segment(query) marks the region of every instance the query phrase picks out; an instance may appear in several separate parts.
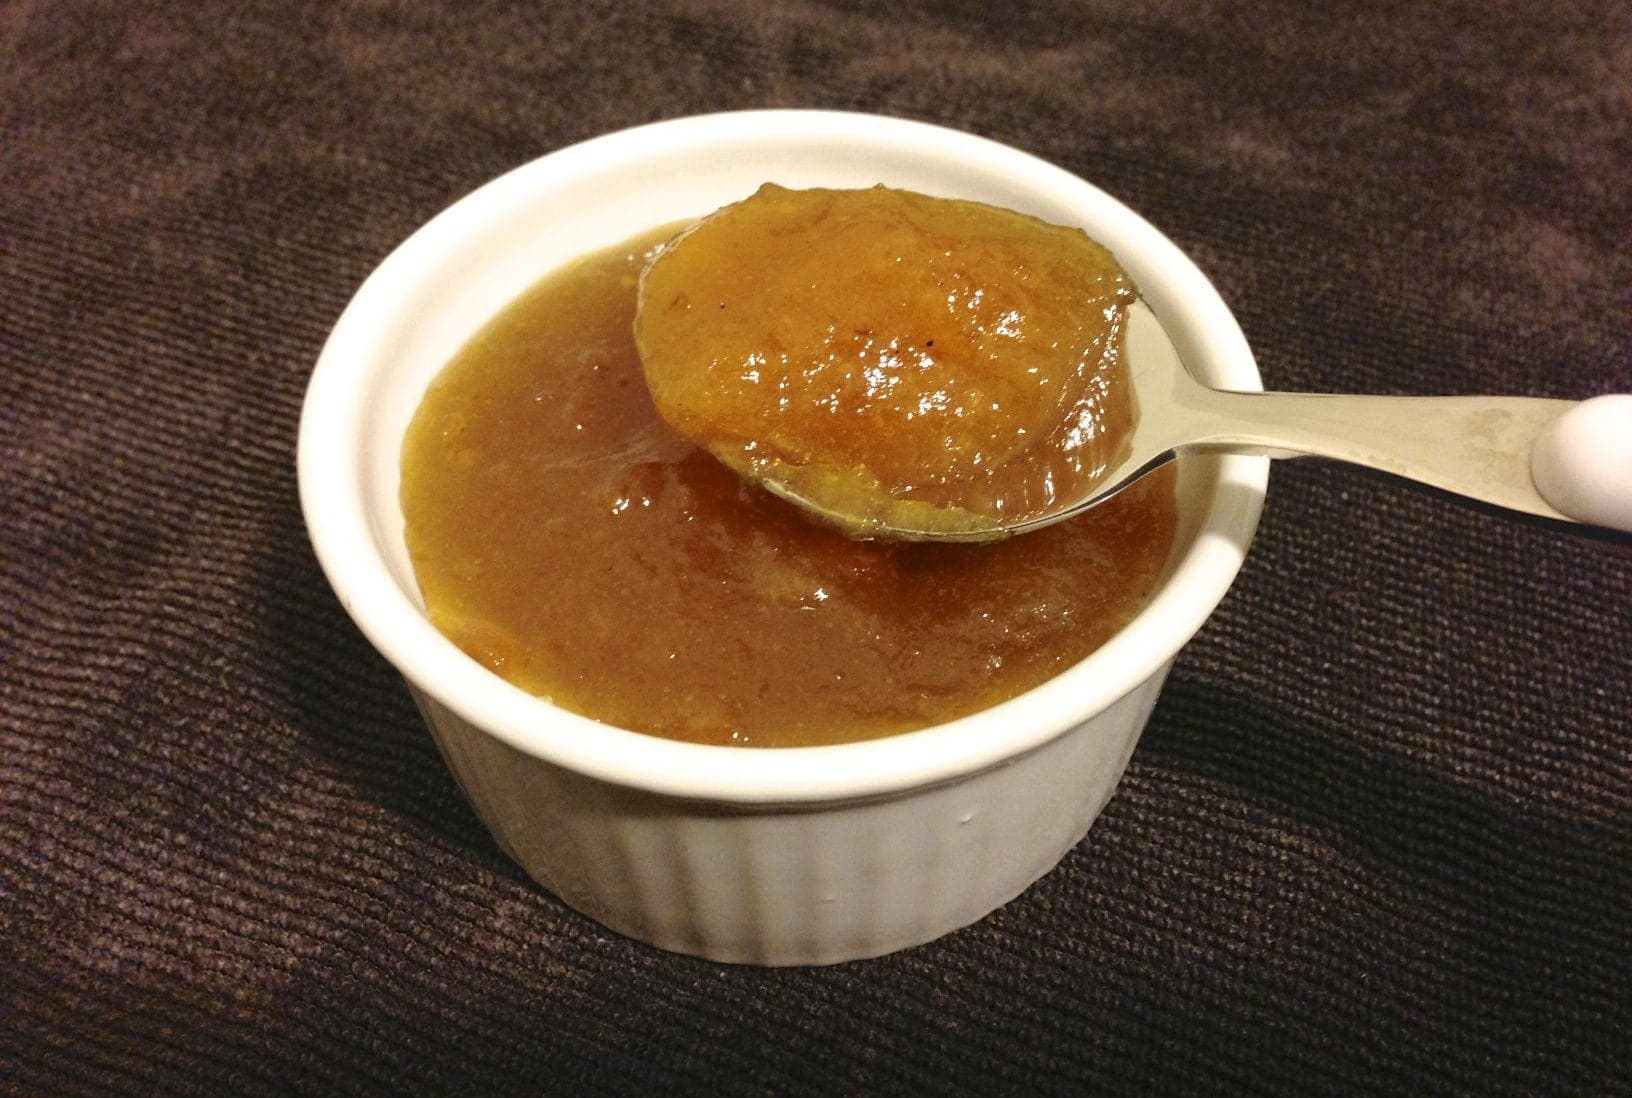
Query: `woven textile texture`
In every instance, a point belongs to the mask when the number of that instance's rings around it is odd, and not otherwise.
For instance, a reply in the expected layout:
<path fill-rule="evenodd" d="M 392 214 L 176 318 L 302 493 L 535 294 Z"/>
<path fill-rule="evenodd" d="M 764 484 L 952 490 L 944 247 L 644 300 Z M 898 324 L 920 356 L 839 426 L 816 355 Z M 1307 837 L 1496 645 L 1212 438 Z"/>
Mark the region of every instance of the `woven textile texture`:
<path fill-rule="evenodd" d="M 1411 394 L 1482 391 L 1575 398 L 1632 388 L 1632 14 L 1616 0 L 1347 5 L 1171 0 L 1150 4 L 681 0 L 661 4 L 109 3 L 57 0 L 0 5 L 0 1088 L 16 1092 L 610 1092 L 1604 1092 L 1628 1087 L 1632 1069 L 1632 556 L 1487 516 L 1353 471 L 1312 463 L 1277 466 L 1259 536 L 1238 585 L 1180 660 L 1119 792 L 1084 843 L 1024 896 L 964 932 L 878 961 L 803 971 L 725 967 L 655 951 L 609 933 L 530 884 L 489 839 L 455 788 L 398 679 L 352 627 L 314 564 L 296 505 L 293 446 L 303 387 L 328 329 L 364 275 L 407 234 L 457 197 L 516 164 L 594 134 L 667 116 L 762 105 L 855 108 L 938 122 L 1014 144 L 1089 178 L 1142 211 L 1199 261 L 1237 312 L 1272 388 Z"/>

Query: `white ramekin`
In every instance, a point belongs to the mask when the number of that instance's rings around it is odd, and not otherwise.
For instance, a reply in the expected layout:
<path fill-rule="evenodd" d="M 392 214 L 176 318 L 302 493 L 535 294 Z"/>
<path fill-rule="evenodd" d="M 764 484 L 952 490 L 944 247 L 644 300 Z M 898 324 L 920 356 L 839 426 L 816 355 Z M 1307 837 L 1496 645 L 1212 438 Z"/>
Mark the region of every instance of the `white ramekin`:
<path fill-rule="evenodd" d="M 1194 372 L 1214 386 L 1259 389 L 1256 365 L 1236 321 L 1205 276 L 1167 239 L 1129 209 L 1079 178 L 1006 145 L 928 125 L 869 115 L 808 111 L 763 111 L 693 117 L 626 130 L 549 154 L 489 183 L 432 219 L 369 276 L 334 328 L 311 378 L 300 427 L 298 458 L 301 501 L 316 554 L 349 615 L 406 680 L 452 772 L 499 843 L 546 889 L 612 929 L 667 949 L 725 961 L 773 964 L 832 963 L 918 944 L 982 917 L 1050 869 L 1083 835 L 1117 783 L 1175 654 L 1200 626 L 1233 581 L 1257 523 L 1268 473 L 1265 458 L 1226 457 L 1183 462 L 1180 537 L 1159 595 L 1127 628 L 1087 659 L 1038 688 L 987 711 L 919 732 L 850 745 L 780 750 L 709 747 L 667 741 L 587 720 L 516 689 L 465 656 L 426 619 L 404 545 L 398 467 L 402 436 L 427 384 L 465 339 L 521 291 L 568 259 L 743 197 L 768 180 L 791 186 L 892 186 L 983 201 L 1084 228 L 1118 254 Z"/>

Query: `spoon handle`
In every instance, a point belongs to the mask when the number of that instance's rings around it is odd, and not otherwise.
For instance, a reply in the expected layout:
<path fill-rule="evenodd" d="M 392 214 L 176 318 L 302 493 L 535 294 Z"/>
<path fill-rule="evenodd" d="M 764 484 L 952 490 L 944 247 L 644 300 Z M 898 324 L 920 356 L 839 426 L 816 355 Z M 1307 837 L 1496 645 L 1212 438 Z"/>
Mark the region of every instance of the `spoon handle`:
<path fill-rule="evenodd" d="M 1610 396 L 1584 402 L 1511 397 L 1407 397 L 1225 392 L 1199 388 L 1184 395 L 1191 414 L 1192 444 L 1196 449 L 1328 457 L 1375 469 L 1503 508 L 1551 520 L 1632 532 L 1632 396 Z"/>

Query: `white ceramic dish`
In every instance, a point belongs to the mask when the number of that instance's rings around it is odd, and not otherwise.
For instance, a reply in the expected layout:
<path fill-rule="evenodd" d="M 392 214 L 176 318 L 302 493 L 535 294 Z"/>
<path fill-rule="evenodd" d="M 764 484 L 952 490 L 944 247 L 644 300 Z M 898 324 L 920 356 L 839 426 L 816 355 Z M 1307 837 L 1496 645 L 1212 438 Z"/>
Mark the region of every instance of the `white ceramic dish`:
<path fill-rule="evenodd" d="M 428 382 L 462 343 L 513 297 L 568 259 L 741 198 L 769 179 L 792 187 L 889 185 L 997 204 L 1084 228 L 1118 254 L 1197 376 L 1218 387 L 1259 389 L 1255 360 L 1229 310 L 1197 267 L 1141 217 L 1079 178 L 1019 151 L 973 136 L 903 120 L 835 112 L 767 111 L 692 117 L 615 133 L 543 157 L 489 183 L 437 216 L 389 256 L 362 286 L 331 333 L 311 380 L 301 421 L 298 458 L 301 500 L 316 553 L 347 612 L 406 680 L 457 780 L 504 849 L 559 898 L 617 931 L 669 949 L 726 961 L 772 964 L 825 963 L 880 954 L 928 940 L 986 915 L 1048 870 L 1080 839 L 1115 787 L 1174 657 L 1232 583 L 1257 523 L 1267 476 L 1267 459 L 1238 457 L 1189 461 L 1181 471 L 1180 535 L 1161 592 L 1129 626 L 1087 659 L 1039 688 L 989 710 L 935 728 L 872 742 L 817 748 L 759 750 L 685 745 L 610 727 L 561 710 L 498 679 L 439 634 L 425 617 L 403 540 L 397 463 L 404 431 Z"/>

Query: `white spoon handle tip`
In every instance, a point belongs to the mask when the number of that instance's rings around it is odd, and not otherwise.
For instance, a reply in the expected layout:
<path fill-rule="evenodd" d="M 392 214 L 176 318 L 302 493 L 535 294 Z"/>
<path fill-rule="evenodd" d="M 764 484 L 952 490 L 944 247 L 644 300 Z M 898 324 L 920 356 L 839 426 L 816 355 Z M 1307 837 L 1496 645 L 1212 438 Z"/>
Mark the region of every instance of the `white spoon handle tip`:
<path fill-rule="evenodd" d="M 1561 512 L 1577 520 L 1632 533 L 1632 394 L 1601 396 L 1576 404 L 1542 431 L 1531 452 L 1531 476 L 1539 493 Z"/>

